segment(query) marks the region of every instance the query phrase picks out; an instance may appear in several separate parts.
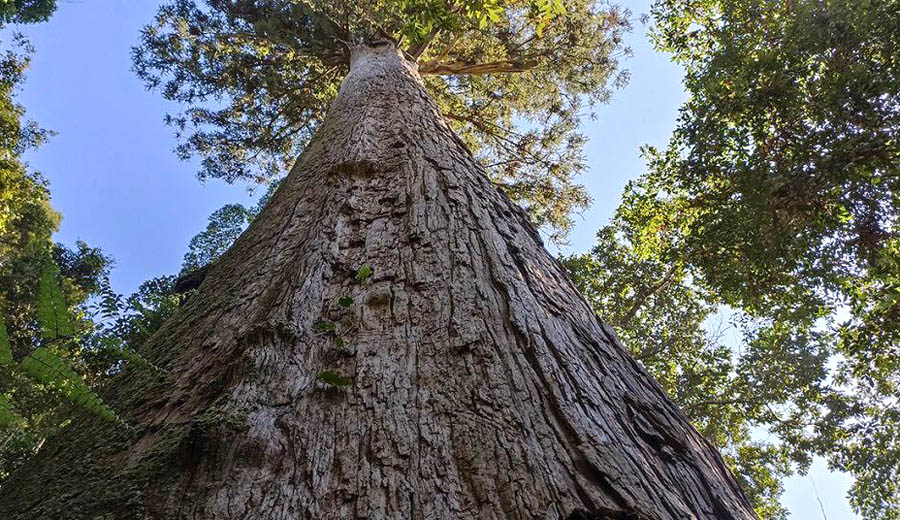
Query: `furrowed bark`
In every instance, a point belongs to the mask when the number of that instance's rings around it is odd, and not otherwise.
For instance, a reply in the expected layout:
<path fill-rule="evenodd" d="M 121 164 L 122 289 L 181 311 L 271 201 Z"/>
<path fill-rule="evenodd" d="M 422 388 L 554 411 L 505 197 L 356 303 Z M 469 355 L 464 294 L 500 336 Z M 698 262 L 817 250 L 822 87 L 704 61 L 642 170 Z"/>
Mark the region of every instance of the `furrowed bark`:
<path fill-rule="evenodd" d="M 145 355 L 172 368 L 168 382 L 131 370 L 110 388 L 109 402 L 133 412 L 134 433 L 123 432 L 92 418 L 84 418 L 55 439 L 0 489 L 0 518 L 9 519 L 58 518 L 285 519 L 409 518 L 558 519 L 568 518 L 753 519 L 752 510 L 721 459 L 593 313 L 544 246 L 523 211 L 493 186 L 479 165 L 443 121 L 415 70 L 391 45 L 355 48 L 348 74 L 324 124 L 268 206 L 232 249 L 210 269 L 196 296 L 152 339 Z M 325 371 L 353 378 L 352 386 L 332 386 L 316 379 Z M 360 283 L 354 276 L 363 265 L 372 269 L 372 276 Z M 344 296 L 354 301 L 346 309 L 337 303 Z"/>

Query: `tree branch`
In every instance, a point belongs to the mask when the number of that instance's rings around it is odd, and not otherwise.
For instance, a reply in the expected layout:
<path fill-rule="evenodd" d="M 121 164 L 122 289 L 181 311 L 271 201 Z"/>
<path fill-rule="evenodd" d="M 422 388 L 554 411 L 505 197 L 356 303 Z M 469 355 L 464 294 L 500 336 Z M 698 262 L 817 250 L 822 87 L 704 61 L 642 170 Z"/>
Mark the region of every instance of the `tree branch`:
<path fill-rule="evenodd" d="M 430 32 L 421 42 L 411 45 L 405 52 L 415 61 L 426 51 L 429 46 L 440 33 L 440 29 L 434 27 Z"/>
<path fill-rule="evenodd" d="M 626 324 L 631 320 L 647 300 L 647 299 L 667 285 L 671 280 L 677 270 L 677 264 L 671 266 L 661 280 L 654 285 L 647 288 L 636 296 L 634 302 L 629 310 L 624 316 L 621 323 Z"/>
<path fill-rule="evenodd" d="M 505 73 L 524 72 L 532 69 L 539 63 L 535 60 L 522 61 L 516 60 L 504 60 L 495 62 L 481 63 L 451 62 L 443 63 L 427 62 L 419 65 L 419 74 L 456 75 L 470 75 L 500 73 Z"/>
<path fill-rule="evenodd" d="M 444 112 L 443 116 L 457 121 L 470 123 L 488 136 L 494 138 L 508 155 L 514 158 L 510 162 L 519 162 L 530 165 L 539 164 L 549 168 L 553 165 L 547 158 L 547 156 L 541 156 L 533 152 L 527 151 L 524 153 L 531 157 L 531 162 L 524 158 L 519 150 L 519 144 L 507 137 L 491 129 L 491 127 L 517 137 L 523 138 L 524 136 L 512 130 L 503 127 L 495 123 L 470 116 L 462 116 Z"/>

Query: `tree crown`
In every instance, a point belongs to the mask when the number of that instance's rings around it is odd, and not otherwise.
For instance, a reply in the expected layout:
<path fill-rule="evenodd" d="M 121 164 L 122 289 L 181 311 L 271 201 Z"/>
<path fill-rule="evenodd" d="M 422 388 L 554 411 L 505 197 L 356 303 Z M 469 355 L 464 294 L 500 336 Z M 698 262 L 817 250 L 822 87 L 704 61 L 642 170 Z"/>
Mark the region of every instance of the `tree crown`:
<path fill-rule="evenodd" d="M 570 212 L 589 203 L 585 190 L 573 178 L 584 166 L 582 155 L 584 139 L 578 132 L 578 118 L 584 106 L 607 99 L 611 88 L 625 79 L 617 73 L 617 58 L 624 54 L 621 38 L 628 26 L 627 13 L 589 0 L 416 0 L 365 2 L 274 0 L 175 0 L 161 7 L 155 21 L 143 30 L 140 45 L 134 49 L 135 69 L 146 84 L 184 107 L 182 113 L 166 116 L 180 140 L 177 151 L 182 158 L 201 157 L 200 177 L 266 182 L 283 175 L 321 121 L 348 67 L 348 43 L 378 37 L 392 40 L 414 61 L 445 116 L 503 189 L 530 210 L 535 222 L 564 234 L 570 225 Z"/>

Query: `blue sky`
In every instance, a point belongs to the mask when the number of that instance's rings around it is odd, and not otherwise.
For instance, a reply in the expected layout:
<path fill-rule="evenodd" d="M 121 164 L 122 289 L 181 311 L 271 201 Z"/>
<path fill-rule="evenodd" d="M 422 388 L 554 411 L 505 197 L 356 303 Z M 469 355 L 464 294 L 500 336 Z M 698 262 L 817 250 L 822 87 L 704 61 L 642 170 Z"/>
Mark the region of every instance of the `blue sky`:
<path fill-rule="evenodd" d="M 19 99 L 32 119 L 59 133 L 47 144 L 27 157 L 31 166 L 50 179 L 54 206 L 65 217 L 56 239 L 70 245 L 78 238 L 101 248 L 117 262 L 111 278 L 116 291 L 128 294 L 147 278 L 178 272 L 189 239 L 205 227 L 208 215 L 227 202 L 252 202 L 244 185 L 231 186 L 216 180 L 201 183 L 194 178 L 195 166 L 178 160 L 171 151 L 176 143 L 161 117 L 175 107 L 164 102 L 158 93 L 147 92 L 131 70 L 130 47 L 136 43 L 140 27 L 151 20 L 159 2 L 146 0 L 60 0 L 59 9 L 49 23 L 23 28 L 37 49 L 28 78 Z M 585 122 L 589 171 L 582 177 L 595 202 L 578 220 L 565 252 L 580 252 L 591 248 L 596 230 L 607 221 L 618 203 L 624 184 L 644 171 L 638 148 L 643 144 L 664 146 L 676 120 L 678 107 L 684 99 L 680 69 L 648 46 L 643 26 L 637 21 L 628 41 L 635 55 L 623 64 L 633 74 L 629 86 L 615 93 L 610 103 L 596 108 L 597 120 Z M 817 493 L 828 520 L 854 519 L 845 497 L 850 477 L 828 471 L 823 461 L 817 460 L 809 475 L 789 480 L 784 502 L 796 519 L 822 519 Z M 624 2 L 636 18 L 648 9 L 649 1 Z"/>

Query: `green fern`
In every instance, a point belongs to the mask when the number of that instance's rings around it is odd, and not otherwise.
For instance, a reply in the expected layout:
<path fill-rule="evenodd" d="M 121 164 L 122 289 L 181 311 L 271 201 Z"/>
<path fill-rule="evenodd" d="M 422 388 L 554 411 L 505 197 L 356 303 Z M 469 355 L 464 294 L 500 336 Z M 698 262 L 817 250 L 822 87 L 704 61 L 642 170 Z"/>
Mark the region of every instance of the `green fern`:
<path fill-rule="evenodd" d="M 10 399 L 7 395 L 0 394 L 0 429 L 10 429 L 19 427 L 25 423 L 25 419 L 16 412 Z"/>
<path fill-rule="evenodd" d="M 7 331 L 4 323 L 0 320 L 0 366 L 7 366 L 20 371 L 33 381 L 55 391 L 62 398 L 87 412 L 109 421 L 128 427 L 126 423 L 90 388 L 82 377 L 74 371 L 62 353 L 57 340 L 76 340 L 76 332 L 69 316 L 69 311 L 59 284 L 59 269 L 54 263 L 48 262 L 43 266 L 36 297 L 36 315 L 41 345 L 17 364 L 13 360 Z M 165 374 L 165 372 L 128 347 L 119 338 L 109 338 L 101 343 L 129 363 Z M 16 412 L 10 396 L 0 394 L 0 427 L 21 424 L 24 419 Z"/>
<path fill-rule="evenodd" d="M 80 376 L 72 370 L 67 361 L 55 353 L 47 347 L 39 347 L 22 361 L 20 365 L 21 370 L 32 379 L 59 391 L 65 399 L 89 412 L 107 420 L 121 424 L 125 423 L 102 400 L 96 393 L 91 390 Z"/>
<path fill-rule="evenodd" d="M 159 367 L 134 350 L 128 347 L 121 339 L 114 337 L 107 337 L 102 340 L 106 350 L 116 356 L 120 359 L 127 362 L 137 368 L 149 370 L 156 373 L 161 376 L 165 376 L 169 373 L 164 369 Z"/>
<path fill-rule="evenodd" d="M 10 365 L 13 363 L 11 350 L 7 330 L 2 320 L 0 320 L 0 365 Z"/>
<path fill-rule="evenodd" d="M 41 337 L 46 341 L 51 341 L 63 337 L 71 337 L 74 331 L 69 319 L 68 310 L 61 291 L 58 280 L 59 274 L 58 267 L 52 262 L 47 261 L 44 266 L 39 282 L 36 305 L 37 316 Z"/>

